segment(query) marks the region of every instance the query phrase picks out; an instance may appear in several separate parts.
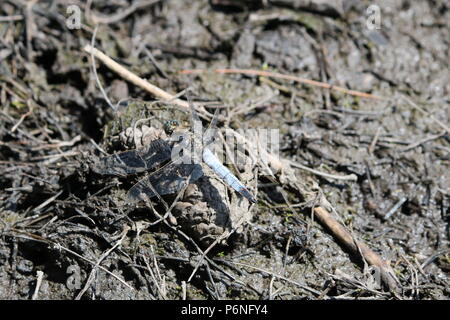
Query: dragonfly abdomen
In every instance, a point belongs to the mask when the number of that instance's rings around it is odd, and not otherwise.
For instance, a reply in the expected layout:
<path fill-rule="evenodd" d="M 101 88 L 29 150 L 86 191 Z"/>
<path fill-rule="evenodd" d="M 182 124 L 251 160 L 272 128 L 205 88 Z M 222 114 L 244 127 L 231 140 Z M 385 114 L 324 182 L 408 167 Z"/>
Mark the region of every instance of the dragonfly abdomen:
<path fill-rule="evenodd" d="M 231 173 L 231 171 L 222 164 L 220 162 L 218 159 L 209 149 L 205 148 L 203 151 L 203 161 L 222 179 L 232 188 L 238 192 L 250 201 L 256 204 L 256 200 L 253 196 L 244 185 L 240 182 L 238 178 Z"/>

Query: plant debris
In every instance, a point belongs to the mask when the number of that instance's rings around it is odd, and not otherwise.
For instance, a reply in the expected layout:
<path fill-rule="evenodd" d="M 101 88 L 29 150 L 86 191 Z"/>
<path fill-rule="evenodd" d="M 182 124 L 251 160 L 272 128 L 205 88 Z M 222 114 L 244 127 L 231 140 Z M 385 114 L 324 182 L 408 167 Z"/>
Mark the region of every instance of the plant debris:
<path fill-rule="evenodd" d="M 70 9 L 65 2 L 5 0 L 0 7 L 0 299 L 449 299 L 450 127 L 449 37 L 450 6 L 444 1 L 397 3 L 381 8 L 380 28 L 369 28 L 368 1 L 344 1 L 342 5 L 311 1 L 178 1 L 174 0 L 72 1 Z M 136 203 L 127 200 L 126 193 L 141 176 L 104 176 L 93 170 L 93 162 L 107 155 L 145 146 L 156 137 L 163 137 L 159 112 L 189 116 L 187 88 L 195 92 L 194 105 L 206 128 L 215 119 L 221 141 L 231 138 L 241 147 L 237 160 L 225 165 L 256 192 L 257 203 L 253 205 L 222 183 L 211 171 L 176 194 L 164 195 Z M 276 129 L 279 134 L 278 151 L 266 148 L 254 129 Z"/>

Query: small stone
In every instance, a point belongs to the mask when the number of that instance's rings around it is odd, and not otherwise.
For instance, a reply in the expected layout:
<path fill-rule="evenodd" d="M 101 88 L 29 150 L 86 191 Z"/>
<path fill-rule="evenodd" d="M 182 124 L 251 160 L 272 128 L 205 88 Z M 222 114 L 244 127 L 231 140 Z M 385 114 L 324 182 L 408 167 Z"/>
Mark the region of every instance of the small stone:
<path fill-rule="evenodd" d="M 20 261 L 17 266 L 17 271 L 23 274 L 31 274 L 33 270 L 34 266 L 34 264 L 33 262 L 29 260 L 24 259 Z"/>

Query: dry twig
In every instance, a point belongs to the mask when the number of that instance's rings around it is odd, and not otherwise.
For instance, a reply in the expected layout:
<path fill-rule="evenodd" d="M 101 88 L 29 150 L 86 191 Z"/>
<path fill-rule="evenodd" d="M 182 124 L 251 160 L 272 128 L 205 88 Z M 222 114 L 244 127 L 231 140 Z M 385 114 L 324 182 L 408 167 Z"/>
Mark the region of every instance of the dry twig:
<path fill-rule="evenodd" d="M 284 74 L 273 72 L 259 70 L 243 69 L 214 69 L 213 72 L 225 74 L 243 74 L 251 76 L 261 76 L 265 77 L 276 78 L 293 81 L 314 86 L 326 89 L 337 91 L 348 94 L 365 98 L 381 100 L 385 99 L 385 98 L 370 94 L 353 90 L 349 90 L 341 87 L 336 86 L 326 83 Z M 195 70 L 183 70 L 179 73 L 184 74 L 196 74 L 205 72 L 208 70 L 193 69 Z"/>
<path fill-rule="evenodd" d="M 118 240 L 114 246 L 109 249 L 104 253 L 102 255 L 98 260 L 92 269 L 84 287 L 83 288 L 76 297 L 75 300 L 80 300 L 91 284 L 94 279 L 94 277 L 98 267 L 99 267 L 101 262 L 114 250 L 120 245 L 121 245 L 125 238 L 130 228 L 129 226 L 125 226 L 120 239 Z"/>
<path fill-rule="evenodd" d="M 36 300 L 38 296 L 39 290 L 41 286 L 44 273 L 42 271 L 38 270 L 37 272 L 37 276 L 36 285 L 34 292 L 32 296 L 32 300 Z"/>
<path fill-rule="evenodd" d="M 165 100 L 171 100 L 172 103 L 185 108 L 189 108 L 189 104 L 185 101 L 178 99 L 174 99 L 174 95 L 167 92 L 139 77 L 122 66 L 104 54 L 104 53 L 90 45 L 86 45 L 83 50 L 93 55 L 104 63 L 105 65 L 125 79 L 154 95 L 156 97 Z"/>
<path fill-rule="evenodd" d="M 340 223 L 334 219 L 328 211 L 321 207 L 316 207 L 314 210 L 315 215 L 320 222 L 327 227 L 338 240 L 342 243 L 354 254 L 361 253 L 364 259 L 370 264 L 379 268 L 381 275 L 381 279 L 391 291 L 397 291 L 397 282 L 398 282 L 392 269 L 387 262 L 383 260 L 380 256 L 371 250 L 367 245 L 360 241 L 355 239 L 347 229 Z"/>

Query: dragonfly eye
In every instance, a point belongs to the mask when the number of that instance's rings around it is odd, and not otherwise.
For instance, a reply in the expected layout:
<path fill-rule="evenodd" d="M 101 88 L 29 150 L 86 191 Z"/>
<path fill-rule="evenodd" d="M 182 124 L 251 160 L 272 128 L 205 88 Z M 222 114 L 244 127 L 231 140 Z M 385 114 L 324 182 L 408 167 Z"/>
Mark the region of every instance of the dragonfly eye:
<path fill-rule="evenodd" d="M 178 121 L 176 120 L 169 120 L 167 121 L 166 121 L 163 127 L 163 128 L 167 135 L 168 134 L 172 134 L 176 128 L 180 125 Z"/>

